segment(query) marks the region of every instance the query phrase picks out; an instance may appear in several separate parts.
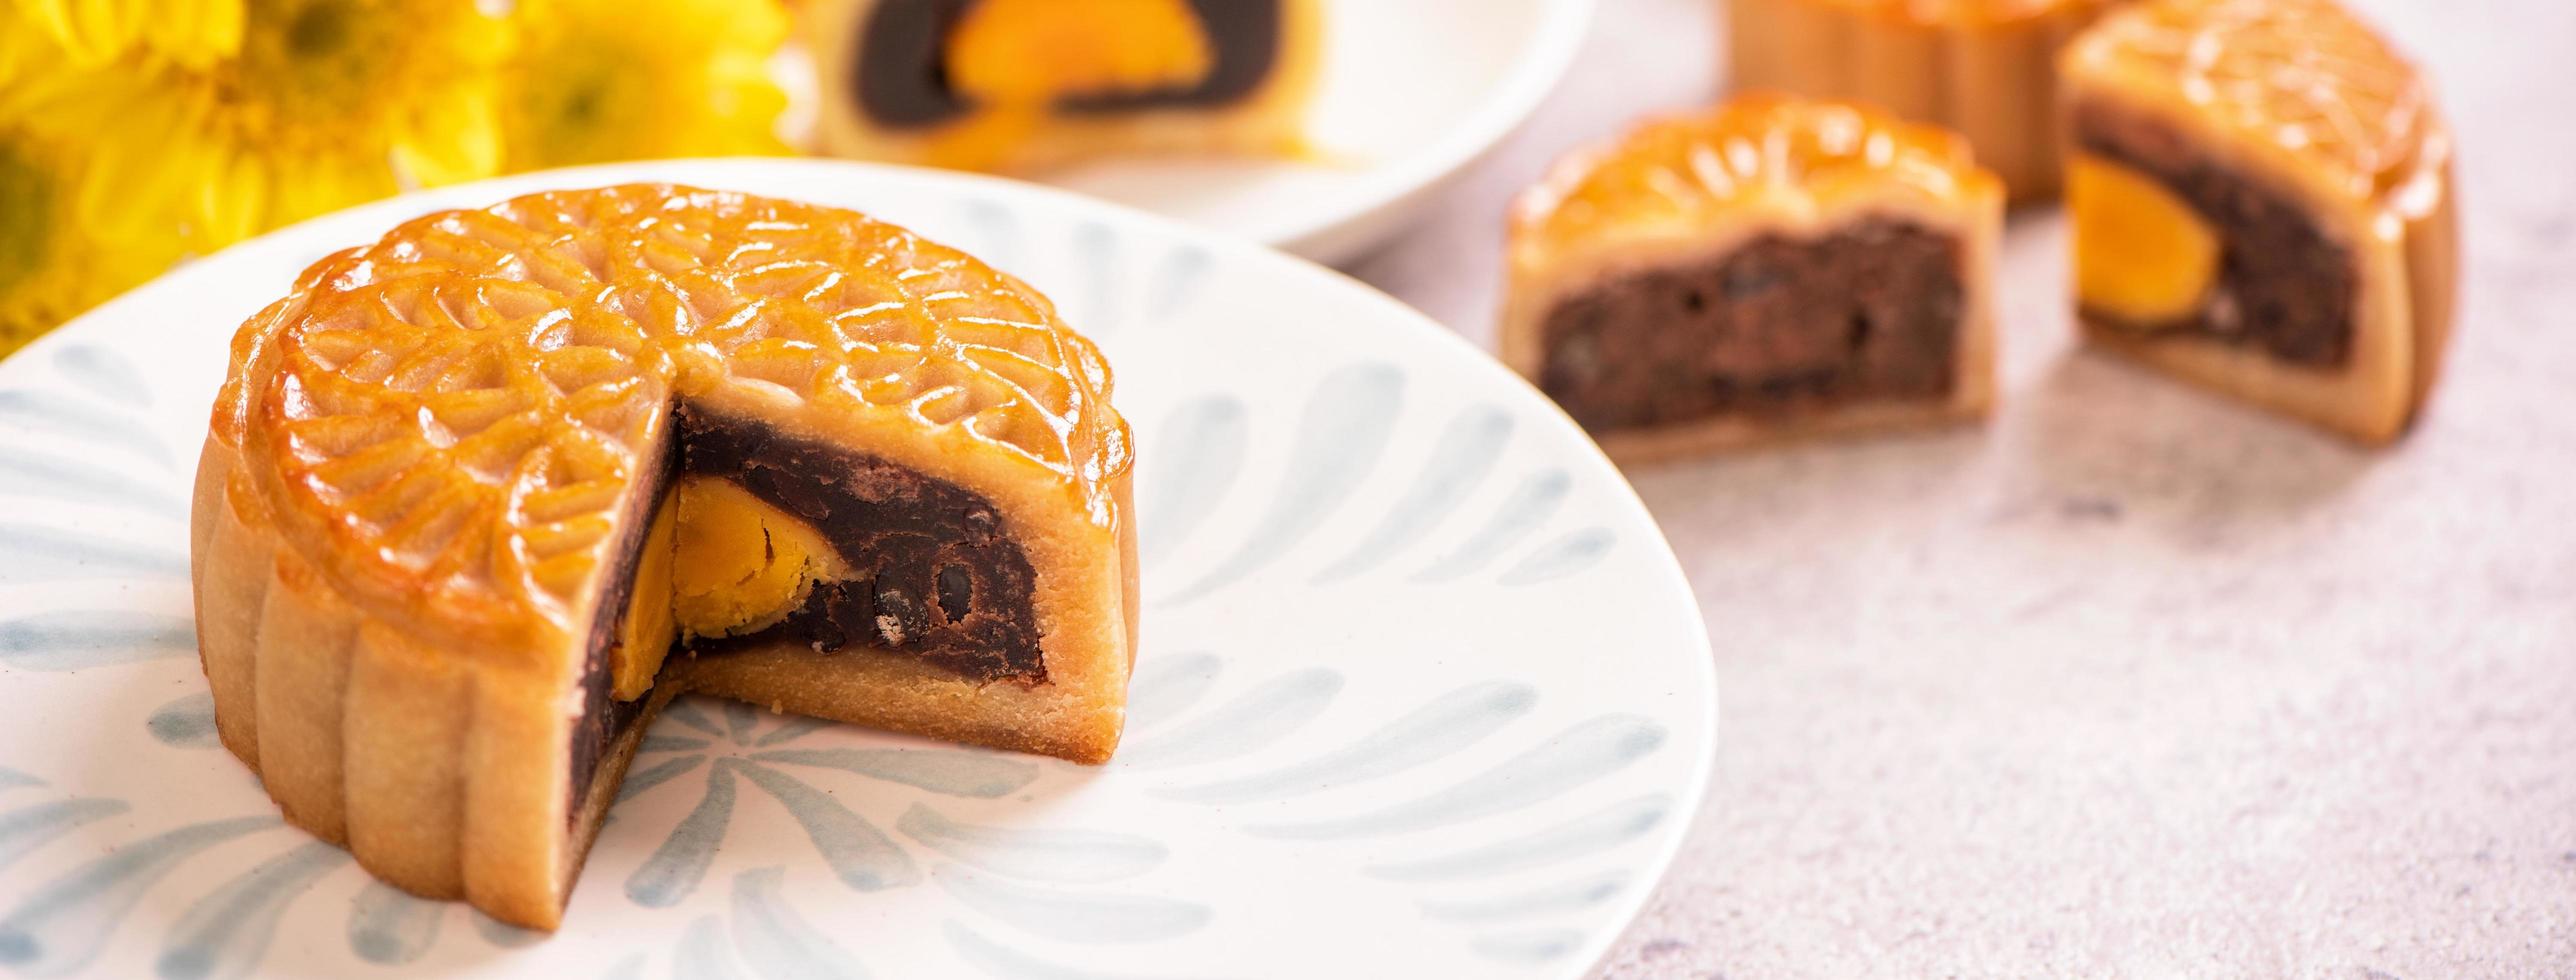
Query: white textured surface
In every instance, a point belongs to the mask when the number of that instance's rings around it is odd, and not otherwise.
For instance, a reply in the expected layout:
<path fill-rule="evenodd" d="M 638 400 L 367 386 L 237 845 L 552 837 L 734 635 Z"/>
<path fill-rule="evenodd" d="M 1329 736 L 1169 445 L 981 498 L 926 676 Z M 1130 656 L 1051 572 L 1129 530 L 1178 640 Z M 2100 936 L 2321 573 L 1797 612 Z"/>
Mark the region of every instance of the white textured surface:
<path fill-rule="evenodd" d="M 1687 566 L 1712 628 L 1724 707 L 1714 795 L 1680 864 L 1602 969 L 1606 977 L 2215 975 L 2392 977 L 2576 976 L 2576 253 L 2575 8 L 2544 0 L 2357 0 L 2433 72 L 2462 137 L 2469 273 L 2462 333 L 2444 389 L 2416 434 L 2392 451 L 2368 454 L 2074 349 L 2060 299 L 2062 230 L 2051 212 L 2020 215 L 2008 243 L 2005 402 L 1993 425 L 1938 436 L 1818 446 L 1656 468 L 1633 475 Z M 1706 101 L 1719 73 L 1710 0 L 1609 0 L 1566 89 L 1414 232 L 1355 272 L 1490 344 L 1503 201 L 1565 148 L 1616 130 L 1639 111 Z"/>

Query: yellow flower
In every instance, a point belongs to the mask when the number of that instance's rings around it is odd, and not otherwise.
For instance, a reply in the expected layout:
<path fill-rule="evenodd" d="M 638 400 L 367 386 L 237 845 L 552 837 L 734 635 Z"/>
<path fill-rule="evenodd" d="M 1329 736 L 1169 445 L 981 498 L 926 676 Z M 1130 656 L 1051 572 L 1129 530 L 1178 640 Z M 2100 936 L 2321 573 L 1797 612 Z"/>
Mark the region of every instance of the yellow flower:
<path fill-rule="evenodd" d="M 170 182 L 140 179 L 160 152 L 151 109 L 122 75 L 78 72 L 49 40 L 16 32 L 0 36 L 0 355 L 12 351 L 91 306 L 157 274 L 180 256 Z"/>
<path fill-rule="evenodd" d="M 770 78 L 767 62 L 785 40 L 789 23 L 775 0 L 667 0 L 653 5 L 651 16 L 638 15 L 635 0 L 519 0 L 512 15 L 517 28 L 516 50 L 504 70 L 501 109 L 508 170 L 520 170 L 655 157 L 778 153 L 786 150 L 773 130 L 787 98 Z"/>
<path fill-rule="evenodd" d="M 199 69 L 174 68 L 157 84 L 171 94 L 179 120 L 161 164 L 179 174 L 190 211 L 189 242 L 206 251 L 267 229 L 403 190 L 407 182 L 434 185 L 491 176 L 500 165 L 499 133 L 493 109 L 493 70 L 508 53 L 507 26 L 479 10 L 475 0 L 249 0 L 239 52 Z"/>
<path fill-rule="evenodd" d="M 244 0 L 13 0 L 24 20 L 59 46 L 69 63 L 76 68 L 100 68 L 137 47 L 184 65 L 202 67 L 239 50 L 243 32 Z"/>

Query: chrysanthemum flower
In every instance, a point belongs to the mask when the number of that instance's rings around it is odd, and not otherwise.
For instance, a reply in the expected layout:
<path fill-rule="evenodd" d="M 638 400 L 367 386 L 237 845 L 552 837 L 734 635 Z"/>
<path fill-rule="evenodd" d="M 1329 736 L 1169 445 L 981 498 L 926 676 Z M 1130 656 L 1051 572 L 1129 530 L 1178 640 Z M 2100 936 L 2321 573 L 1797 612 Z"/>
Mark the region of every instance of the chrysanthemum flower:
<path fill-rule="evenodd" d="M 669 0 L 654 5 L 652 16 L 637 16 L 633 0 L 518 0 L 511 16 L 517 27 L 516 49 L 503 73 L 502 114 L 508 169 L 518 170 L 656 157 L 778 153 L 786 150 L 774 130 L 787 99 L 768 74 L 768 62 L 788 34 L 787 17 L 775 0 Z"/>
<path fill-rule="evenodd" d="M 479 10 L 475 0 L 249 0 L 239 52 L 201 69 L 176 69 L 162 87 L 172 94 L 180 121 L 161 163 L 182 176 L 190 205 L 189 241 L 203 251 L 294 221 L 400 191 L 407 181 L 426 186 L 480 178 L 497 173 L 501 155 L 493 99 L 494 69 L 508 53 L 506 25 Z"/>
<path fill-rule="evenodd" d="M 25 23 L 58 45 L 73 68 L 97 68 L 139 49 L 186 66 L 203 67 L 238 50 L 243 34 L 244 0 L 12 0 Z"/>
<path fill-rule="evenodd" d="M 76 71 L 50 40 L 19 32 L 0 36 L 0 355 L 12 351 L 72 316 L 160 272 L 179 256 L 172 185 L 149 175 L 159 149 L 149 107 L 121 77 Z"/>

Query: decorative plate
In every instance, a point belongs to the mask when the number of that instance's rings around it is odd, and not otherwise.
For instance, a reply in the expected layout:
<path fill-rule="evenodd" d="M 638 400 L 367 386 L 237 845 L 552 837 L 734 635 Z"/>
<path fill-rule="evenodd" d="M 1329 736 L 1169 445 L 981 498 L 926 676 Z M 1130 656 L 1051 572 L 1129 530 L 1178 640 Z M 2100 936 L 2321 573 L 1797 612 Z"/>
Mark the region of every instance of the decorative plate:
<path fill-rule="evenodd" d="M 451 975 L 544 977 L 1063 977 L 1578 976 L 1638 909 L 1690 824 L 1712 762 L 1715 704 L 1705 629 L 1669 550 L 1625 482 L 1568 420 L 1477 350 L 1391 299 L 1302 262 L 1068 194 L 985 178 L 810 160 L 636 164 L 540 174 L 422 193 L 321 218 L 202 260 L 107 305 L 0 365 L 0 969 L 28 976 L 162 977 Z M 245 769 L 217 745 L 189 621 L 187 526 L 193 459 L 231 332 L 309 262 L 424 211 L 487 203 L 538 188 L 669 180 L 861 208 L 975 252 L 1047 291 L 1110 355 L 1139 445 L 1146 620 L 1125 747 L 1105 769 L 940 745 L 699 700 L 677 703 L 652 732 L 585 870 L 563 929 L 549 939 L 377 885 L 340 851 L 284 825 Z"/>
<path fill-rule="evenodd" d="M 1326 33 L 1321 76 L 1308 127 L 1324 158 L 1315 161 L 1130 159 L 1098 162 L 1044 177 L 1053 184 L 1259 241 L 1323 263 L 1345 262 L 1385 239 L 1435 190 L 1519 127 L 1557 85 L 1584 39 L 1596 0 L 1325 0 Z"/>

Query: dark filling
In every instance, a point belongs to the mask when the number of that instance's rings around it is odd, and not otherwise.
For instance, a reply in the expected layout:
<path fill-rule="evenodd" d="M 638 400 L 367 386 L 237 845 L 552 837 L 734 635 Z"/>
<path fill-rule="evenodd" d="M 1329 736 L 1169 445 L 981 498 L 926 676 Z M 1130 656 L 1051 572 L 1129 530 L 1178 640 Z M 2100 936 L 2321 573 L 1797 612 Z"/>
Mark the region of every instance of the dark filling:
<path fill-rule="evenodd" d="M 1927 399 L 1945 396 L 1953 389 L 1962 297 L 1959 247 L 1952 237 L 1895 219 L 1871 219 L 1819 240 L 1763 235 L 1715 262 L 1633 272 L 1557 302 L 1540 327 L 1545 354 L 1539 385 L 1577 421 L 1595 431 L 1650 427 L 1731 414 L 1778 415 L 1865 399 Z"/>
<path fill-rule="evenodd" d="M 610 659 L 619 645 L 627 616 L 633 604 L 638 564 L 631 557 L 640 553 L 651 528 L 650 520 L 632 521 L 610 554 L 625 557 L 602 590 L 599 608 L 588 635 L 582 683 L 583 711 L 572 727 L 570 754 L 570 819 L 577 820 L 598 768 L 610 748 L 641 718 L 645 699 L 622 701 L 615 699 Z M 679 454 L 666 446 L 645 478 L 638 481 L 636 513 L 651 514 L 675 478 Z"/>
<path fill-rule="evenodd" d="M 697 641 L 695 650 L 710 652 L 787 638 L 829 653 L 854 644 L 906 653 L 977 681 L 1043 681 L 1045 674 L 1033 608 L 1034 572 L 1019 547 L 1001 533 L 1001 520 L 989 501 L 972 492 L 865 454 L 779 435 L 755 424 L 682 409 L 679 414 L 685 473 L 731 480 L 771 505 L 804 521 L 835 546 L 855 574 L 847 581 L 817 584 L 804 607 L 773 627 L 741 637 Z"/>
<path fill-rule="evenodd" d="M 974 108 L 969 99 L 950 88 L 945 53 L 950 32 L 975 0 L 883 0 L 861 24 L 853 83 L 858 105 L 881 126 L 924 127 L 948 121 Z M 1168 107 L 1222 106 L 1246 98 L 1270 75 L 1278 56 L 1284 14 L 1281 0 L 1189 0 L 1209 40 L 1213 61 L 1209 74 L 1196 85 L 1147 91 L 1068 94 L 1057 106 L 1067 112 L 1106 113 Z"/>
<path fill-rule="evenodd" d="M 691 652 L 709 656 L 785 639 L 828 653 L 854 645 L 904 653 L 979 682 L 1043 683 L 1046 676 L 1033 604 L 1034 572 L 1019 546 L 1002 533 L 1000 515 L 983 496 L 870 455 L 779 434 L 755 423 L 681 408 L 676 415 L 678 446 L 642 489 L 656 502 L 680 474 L 729 480 L 771 505 L 804 521 L 832 544 L 855 574 L 846 581 L 816 584 L 804 606 L 774 626 L 743 636 L 691 641 Z M 636 561 L 651 522 L 638 519 L 616 549 L 622 568 L 605 587 L 600 614 L 591 629 L 583 683 L 584 713 L 574 726 L 570 750 L 575 814 L 608 750 L 641 713 L 642 703 L 614 699 L 609 662 L 633 599 Z"/>
<path fill-rule="evenodd" d="M 2081 148 L 2152 177 L 2184 200 L 2215 228 L 2221 241 L 2220 266 L 2209 296 L 2189 319 L 2148 324 L 2128 323 L 2089 309 L 2086 316 L 2136 329 L 2197 335 L 2258 347 L 2276 359 L 2312 367 L 2338 367 L 2349 360 L 2358 294 L 2357 273 L 2350 253 L 2326 234 L 2294 199 L 2226 168 L 2173 127 L 2096 103 L 2077 112 L 2076 138 Z"/>

